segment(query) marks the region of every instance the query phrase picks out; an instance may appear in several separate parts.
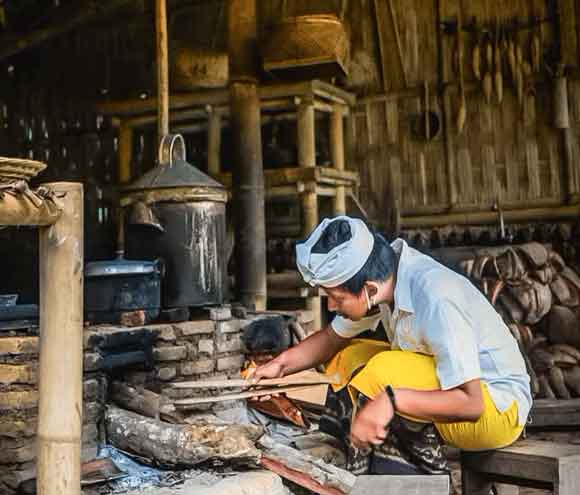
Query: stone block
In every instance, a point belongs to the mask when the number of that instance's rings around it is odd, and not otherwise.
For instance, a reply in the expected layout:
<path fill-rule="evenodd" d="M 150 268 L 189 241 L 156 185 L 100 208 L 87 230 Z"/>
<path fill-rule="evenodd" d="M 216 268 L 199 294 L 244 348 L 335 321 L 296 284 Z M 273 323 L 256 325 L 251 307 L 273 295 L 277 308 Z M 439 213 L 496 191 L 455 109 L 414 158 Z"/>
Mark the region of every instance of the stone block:
<path fill-rule="evenodd" d="M 98 401 L 94 402 L 83 403 L 83 425 L 99 423 L 103 418 L 106 405 L 103 401 Z"/>
<path fill-rule="evenodd" d="M 34 354 L 38 353 L 39 339 L 38 337 L 33 337 L 28 336 L 24 337 L 0 337 L 0 356 L 14 354 Z"/>
<path fill-rule="evenodd" d="M 212 334 L 215 330 L 216 325 L 214 321 L 208 320 L 198 320 L 196 321 L 191 321 L 173 324 L 173 328 L 175 329 L 177 333 L 185 337 L 195 335 Z"/>
<path fill-rule="evenodd" d="M 167 381 L 171 380 L 176 377 L 177 373 L 176 368 L 174 367 L 161 367 L 157 372 L 157 377 L 158 379 L 163 381 Z"/>
<path fill-rule="evenodd" d="M 214 354 L 214 344 L 213 340 L 209 339 L 203 339 L 198 342 L 198 352 L 201 354 L 205 354 L 210 356 Z"/>
<path fill-rule="evenodd" d="M 20 391 L 0 392 L 0 412 L 6 412 L 12 410 L 22 410 L 31 409 L 37 407 L 38 399 L 38 392 L 35 390 L 30 390 L 26 391 Z"/>
<path fill-rule="evenodd" d="M 0 474 L 0 478 L 6 485 L 14 490 L 16 490 L 23 483 L 36 477 L 36 462 L 27 462 L 16 466 L 9 466 L 14 469 L 8 469 L 7 472 Z M 1 489 L 0 493 L 3 493 Z"/>
<path fill-rule="evenodd" d="M 0 444 L 2 437 L 6 438 L 17 439 L 36 435 L 37 423 L 36 418 L 31 418 L 26 420 L 10 418 L 5 417 L 0 419 Z"/>
<path fill-rule="evenodd" d="M 222 337 L 217 339 L 216 344 L 218 354 L 219 353 L 229 353 L 238 352 L 243 349 L 243 344 L 241 338 L 239 334 L 234 334 L 226 338 Z"/>
<path fill-rule="evenodd" d="M 83 371 L 86 372 L 97 371 L 101 369 L 103 358 L 99 353 L 85 352 L 83 360 Z"/>
<path fill-rule="evenodd" d="M 223 479 L 217 483 L 208 487 L 196 486 L 188 493 L 194 493 L 197 495 L 236 495 L 257 494 L 280 495 L 286 495 L 289 493 L 282 481 L 281 477 L 276 474 L 269 471 L 252 471 L 238 474 L 234 476 Z"/>
<path fill-rule="evenodd" d="M 97 378 L 93 378 L 85 379 L 83 383 L 83 400 L 89 402 L 97 400 L 103 400 L 106 394 L 107 380 L 102 376 Z"/>
<path fill-rule="evenodd" d="M 0 465 L 28 462 L 34 460 L 36 456 L 36 438 L 30 438 L 25 441 L 23 445 L 15 448 L 6 448 L 4 445 L 0 452 Z"/>
<path fill-rule="evenodd" d="M 164 342 L 175 342 L 176 336 L 173 326 L 166 324 L 168 325 L 152 325 L 147 327 L 157 332 L 157 339 Z"/>
<path fill-rule="evenodd" d="M 231 370 L 240 371 L 241 368 L 245 360 L 245 355 L 234 355 L 232 356 L 222 357 L 217 360 L 217 367 L 218 371 L 222 371 Z"/>
<path fill-rule="evenodd" d="M 232 319 L 233 320 L 221 321 L 217 323 L 217 329 L 219 334 L 223 334 L 240 332 L 242 327 L 241 326 L 241 322 L 244 320 Z"/>
<path fill-rule="evenodd" d="M 181 374 L 185 376 L 195 375 L 200 374 L 213 372 L 216 364 L 214 359 L 202 359 L 198 360 L 189 362 L 185 362 L 181 364 Z"/>
<path fill-rule="evenodd" d="M 207 308 L 209 313 L 209 317 L 211 320 L 218 321 L 228 320 L 232 318 L 231 307 L 227 306 L 219 306 L 217 307 L 213 307 Z"/>
<path fill-rule="evenodd" d="M 10 365 L 12 364 L 0 364 L 0 383 L 9 385 L 12 384 L 35 384 L 37 379 L 37 370 L 36 365 L 30 364 Z"/>
<path fill-rule="evenodd" d="M 178 361 L 186 358 L 187 354 L 187 348 L 184 346 L 166 346 L 162 347 L 157 347 L 153 349 L 153 355 L 155 360 L 163 362 L 170 361 Z"/>

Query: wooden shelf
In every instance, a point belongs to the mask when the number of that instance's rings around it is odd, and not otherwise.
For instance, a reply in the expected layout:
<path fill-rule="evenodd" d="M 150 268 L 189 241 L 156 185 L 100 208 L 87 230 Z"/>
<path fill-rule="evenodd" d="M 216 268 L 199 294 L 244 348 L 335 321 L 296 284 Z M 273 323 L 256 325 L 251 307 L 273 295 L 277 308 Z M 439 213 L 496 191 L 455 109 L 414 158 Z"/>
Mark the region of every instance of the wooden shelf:
<path fill-rule="evenodd" d="M 580 399 L 563 400 L 557 399 L 540 399 L 534 400 L 530 416 L 533 422 L 527 427 L 532 428 L 567 427 L 573 427 L 577 428 L 580 424 Z"/>
<path fill-rule="evenodd" d="M 313 167 L 293 167 L 277 169 L 268 169 L 264 170 L 264 184 L 267 189 L 275 187 L 288 186 L 296 186 L 300 184 L 316 183 L 321 185 L 355 187 L 359 185 L 359 174 L 356 172 L 320 166 Z M 228 188 L 231 188 L 232 182 L 232 178 L 231 173 L 221 173 L 217 174 L 213 174 L 213 178 Z"/>

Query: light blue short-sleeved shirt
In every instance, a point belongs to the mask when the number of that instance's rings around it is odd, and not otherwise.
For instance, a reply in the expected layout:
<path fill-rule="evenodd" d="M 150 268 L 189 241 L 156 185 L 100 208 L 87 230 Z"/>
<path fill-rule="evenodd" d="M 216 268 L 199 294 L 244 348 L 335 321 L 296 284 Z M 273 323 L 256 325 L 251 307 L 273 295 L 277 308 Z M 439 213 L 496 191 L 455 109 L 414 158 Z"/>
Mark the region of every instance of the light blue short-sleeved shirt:
<path fill-rule="evenodd" d="M 401 239 L 397 239 L 391 245 L 400 256 L 394 298 L 394 309 L 391 313 L 388 304 L 380 305 L 380 313 L 357 321 L 352 321 L 340 316 L 334 317 L 331 326 L 340 337 L 351 338 L 367 330 L 375 330 L 382 320 L 393 349 L 398 349 L 431 355 L 435 358 L 437 375 L 443 390 L 450 389 L 477 378 L 487 384 L 491 397 L 500 412 L 507 410 L 513 402 L 517 402 L 520 425 L 524 425 L 532 404 L 529 376 L 517 344 L 503 320 L 485 297 L 469 280 L 409 246 Z"/>

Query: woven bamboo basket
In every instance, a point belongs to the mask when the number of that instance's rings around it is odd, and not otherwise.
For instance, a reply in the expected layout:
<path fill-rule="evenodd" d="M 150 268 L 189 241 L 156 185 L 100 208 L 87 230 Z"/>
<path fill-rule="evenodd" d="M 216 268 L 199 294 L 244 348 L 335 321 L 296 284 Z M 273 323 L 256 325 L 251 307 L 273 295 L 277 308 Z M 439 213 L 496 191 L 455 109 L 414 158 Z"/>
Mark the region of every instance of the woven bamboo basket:
<path fill-rule="evenodd" d="M 46 169 L 47 165 L 41 162 L 27 159 L 0 157 L 0 183 L 12 182 L 16 180 L 23 180 L 27 181 L 34 177 L 39 173 Z"/>
<path fill-rule="evenodd" d="M 283 18 L 274 28 L 263 42 L 262 57 L 264 70 L 273 73 L 278 73 L 282 76 L 307 79 L 320 77 L 324 78 L 347 75 L 347 65 L 349 53 L 349 39 L 344 26 L 337 16 L 329 14 L 318 14 Z"/>

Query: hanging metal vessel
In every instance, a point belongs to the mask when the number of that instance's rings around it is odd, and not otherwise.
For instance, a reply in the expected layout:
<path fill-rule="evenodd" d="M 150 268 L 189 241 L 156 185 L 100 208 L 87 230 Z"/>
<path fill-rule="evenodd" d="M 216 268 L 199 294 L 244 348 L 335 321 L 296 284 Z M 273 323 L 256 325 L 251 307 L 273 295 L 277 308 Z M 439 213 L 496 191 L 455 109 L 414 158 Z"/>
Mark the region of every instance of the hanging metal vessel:
<path fill-rule="evenodd" d="M 225 206 L 227 199 L 227 192 L 223 186 L 186 161 L 184 141 L 182 135 L 167 135 L 162 140 L 159 152 L 159 165 L 125 188 L 124 206 L 131 206 L 128 235 L 128 251 L 132 257 L 148 259 L 162 258 L 165 262 L 166 274 L 163 286 L 163 306 L 167 308 L 203 306 L 223 303 L 227 292 L 227 275 L 226 258 L 224 250 L 226 235 Z"/>

